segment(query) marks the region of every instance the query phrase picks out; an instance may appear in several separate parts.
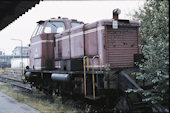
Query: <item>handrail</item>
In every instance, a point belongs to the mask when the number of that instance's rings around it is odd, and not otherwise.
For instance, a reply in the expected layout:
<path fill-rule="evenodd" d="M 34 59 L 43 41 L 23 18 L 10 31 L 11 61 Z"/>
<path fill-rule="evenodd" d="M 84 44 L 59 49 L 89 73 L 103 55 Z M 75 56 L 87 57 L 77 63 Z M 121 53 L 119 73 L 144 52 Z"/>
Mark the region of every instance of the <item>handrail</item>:
<path fill-rule="evenodd" d="M 89 60 L 88 56 L 84 56 L 83 58 L 84 72 L 84 93 L 86 97 L 86 68 L 87 66 L 87 71 L 89 71 Z M 87 65 L 86 67 L 86 63 L 87 61 Z M 86 61 L 86 59 L 87 59 L 87 60 Z"/>
<path fill-rule="evenodd" d="M 95 93 L 95 84 L 94 71 L 94 62 L 93 62 L 95 58 L 99 58 L 100 62 L 100 71 L 102 71 L 101 59 L 100 56 L 97 55 L 93 57 L 92 62 L 92 76 L 93 90 L 93 98 L 95 101 L 95 96 L 96 98 Z"/>

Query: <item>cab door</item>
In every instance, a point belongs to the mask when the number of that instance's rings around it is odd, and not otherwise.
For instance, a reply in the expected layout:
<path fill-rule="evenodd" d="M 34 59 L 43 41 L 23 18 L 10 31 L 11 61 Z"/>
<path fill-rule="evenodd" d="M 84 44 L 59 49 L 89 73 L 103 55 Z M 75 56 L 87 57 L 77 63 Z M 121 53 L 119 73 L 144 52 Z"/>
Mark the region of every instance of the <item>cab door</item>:
<path fill-rule="evenodd" d="M 42 36 L 41 36 L 44 26 L 44 22 L 40 21 L 42 22 L 38 22 L 38 24 L 34 31 L 30 40 L 31 41 L 30 48 L 30 55 L 29 53 L 30 57 L 30 68 L 33 69 L 40 69 L 44 68 L 44 66 L 42 60 L 42 43 L 41 45 L 42 38 L 41 40 Z"/>

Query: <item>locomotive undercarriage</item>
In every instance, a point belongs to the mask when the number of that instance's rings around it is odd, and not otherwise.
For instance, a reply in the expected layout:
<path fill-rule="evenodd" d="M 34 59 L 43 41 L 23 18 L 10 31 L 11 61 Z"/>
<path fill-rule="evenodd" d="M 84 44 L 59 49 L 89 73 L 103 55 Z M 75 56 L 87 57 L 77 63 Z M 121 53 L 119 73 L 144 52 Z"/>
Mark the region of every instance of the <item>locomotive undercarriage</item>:
<path fill-rule="evenodd" d="M 75 72 L 69 72 L 71 76 L 71 77 L 65 80 L 55 80 L 51 77 L 52 75 L 52 73 L 45 73 L 41 71 L 39 71 L 27 70 L 25 73 L 26 80 L 38 89 L 43 90 L 49 90 L 49 94 L 52 94 L 50 93 L 53 89 L 53 92 L 59 93 L 62 92 L 58 90 L 62 90 L 65 93 L 69 92 L 71 94 L 69 95 L 75 94 L 84 95 L 84 87 L 83 72 L 79 72 L 73 73 Z M 106 75 L 103 74 L 103 72 L 99 73 L 100 72 L 95 72 L 99 74 L 95 74 L 95 96 L 101 95 L 103 89 L 109 89 L 109 87 L 112 88 L 113 86 L 113 85 L 108 83 L 111 83 L 106 79 Z M 91 74 L 87 74 L 86 78 L 87 86 L 87 98 L 93 95 L 93 87 L 92 78 Z M 63 73 L 65 72 L 61 71 L 60 74 L 69 74 L 67 73 Z"/>
<path fill-rule="evenodd" d="M 133 102 L 131 102 L 128 95 L 128 94 L 124 92 L 129 88 L 137 89 L 140 88 L 136 82 L 129 76 L 125 73 L 125 71 L 127 72 L 131 71 L 132 72 L 136 71 L 137 68 L 125 69 L 110 69 L 110 68 L 106 66 L 104 70 L 102 70 L 101 65 L 95 69 L 93 63 L 92 65 L 93 67 L 89 69 L 88 57 L 87 59 L 86 55 L 80 63 L 76 62 L 76 66 L 74 61 L 63 61 L 63 67 L 62 65 L 63 70 L 33 70 L 29 69 L 25 70 L 25 77 L 27 81 L 28 82 L 29 82 L 38 89 L 43 91 L 47 95 L 51 96 L 54 94 L 60 95 L 63 99 L 66 97 L 83 100 L 84 99 L 93 103 L 98 104 L 96 105 L 109 108 L 113 108 L 117 110 L 124 111 L 130 111 L 135 108 L 136 105 L 133 106 Z M 135 103 L 138 101 L 141 102 L 142 98 L 140 94 L 134 95 L 137 97 L 137 101 L 135 99 Z M 82 69 L 79 71 L 75 71 L 73 65 L 72 67 L 72 62 L 76 68 L 76 69 L 80 68 Z M 151 111 L 151 107 L 150 107 L 146 109 L 150 111 Z M 97 58 L 97 56 L 96 56 L 92 58 Z M 100 58 L 99 60 L 99 64 L 100 62 Z M 73 68 L 73 71 L 69 71 L 72 70 Z M 83 67 L 84 70 L 82 70 Z M 77 66 L 80 65 L 82 66 Z M 144 109 L 146 108 L 141 108 Z"/>
<path fill-rule="evenodd" d="M 111 107 L 115 106 L 122 101 L 122 97 L 125 97 L 126 99 L 123 98 L 123 102 L 127 104 L 126 105 L 125 109 L 130 111 L 130 106 L 132 106 L 129 102 L 125 93 L 123 92 L 129 87 L 134 86 L 134 84 L 129 83 L 120 78 L 120 70 L 112 71 L 94 71 L 95 79 L 95 88 L 94 90 L 93 84 L 93 80 L 92 71 L 87 72 L 86 79 L 86 94 L 85 96 L 84 81 L 84 76 L 83 71 L 75 72 L 53 71 L 47 72 L 44 70 L 45 71 L 26 70 L 25 75 L 27 82 L 29 82 L 38 89 L 43 91 L 45 94 L 49 95 L 58 94 L 56 95 L 61 95 L 62 97 L 67 96 L 75 98 L 84 98 L 88 100 L 94 101 L 98 102 L 97 101 L 101 100 L 103 105 L 104 106 Z M 70 77 L 62 81 L 63 80 L 55 80 L 51 77 L 53 73 L 66 74 L 72 75 Z M 125 82 L 127 86 L 122 86 Z"/>

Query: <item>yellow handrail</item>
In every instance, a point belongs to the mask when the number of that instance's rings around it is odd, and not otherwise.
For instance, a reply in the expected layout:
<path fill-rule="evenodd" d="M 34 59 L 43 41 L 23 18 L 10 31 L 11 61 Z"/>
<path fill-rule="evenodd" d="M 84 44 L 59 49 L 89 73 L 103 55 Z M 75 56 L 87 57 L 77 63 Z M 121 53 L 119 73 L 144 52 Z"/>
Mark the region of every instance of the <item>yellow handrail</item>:
<path fill-rule="evenodd" d="M 93 90 L 93 98 L 95 101 L 95 96 L 96 98 L 95 93 L 95 83 L 94 70 L 94 62 L 93 62 L 95 58 L 99 58 L 100 62 L 100 71 L 102 71 L 102 67 L 101 60 L 100 56 L 97 55 L 93 57 L 92 62 L 92 76 Z"/>
<path fill-rule="evenodd" d="M 89 71 L 89 58 L 86 56 L 83 57 L 84 70 L 84 93 L 86 97 L 86 58 L 87 60 L 87 71 Z"/>

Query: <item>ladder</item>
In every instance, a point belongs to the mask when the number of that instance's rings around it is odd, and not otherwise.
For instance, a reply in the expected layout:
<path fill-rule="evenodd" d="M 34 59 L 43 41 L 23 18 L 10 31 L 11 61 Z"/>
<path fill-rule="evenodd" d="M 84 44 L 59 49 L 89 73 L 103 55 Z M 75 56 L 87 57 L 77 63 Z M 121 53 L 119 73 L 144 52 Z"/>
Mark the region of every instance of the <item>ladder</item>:
<path fill-rule="evenodd" d="M 92 78 L 93 92 L 93 99 L 95 100 L 96 99 L 95 86 L 95 80 L 94 67 L 94 59 L 98 58 L 100 63 L 100 71 L 102 71 L 102 67 L 101 60 L 100 56 L 96 55 L 97 56 L 93 56 L 92 61 Z M 86 85 L 87 87 L 86 78 L 86 67 L 88 72 L 89 70 L 89 57 L 88 56 L 84 56 L 83 58 L 84 72 L 84 95 L 87 96 L 87 88 Z"/>

